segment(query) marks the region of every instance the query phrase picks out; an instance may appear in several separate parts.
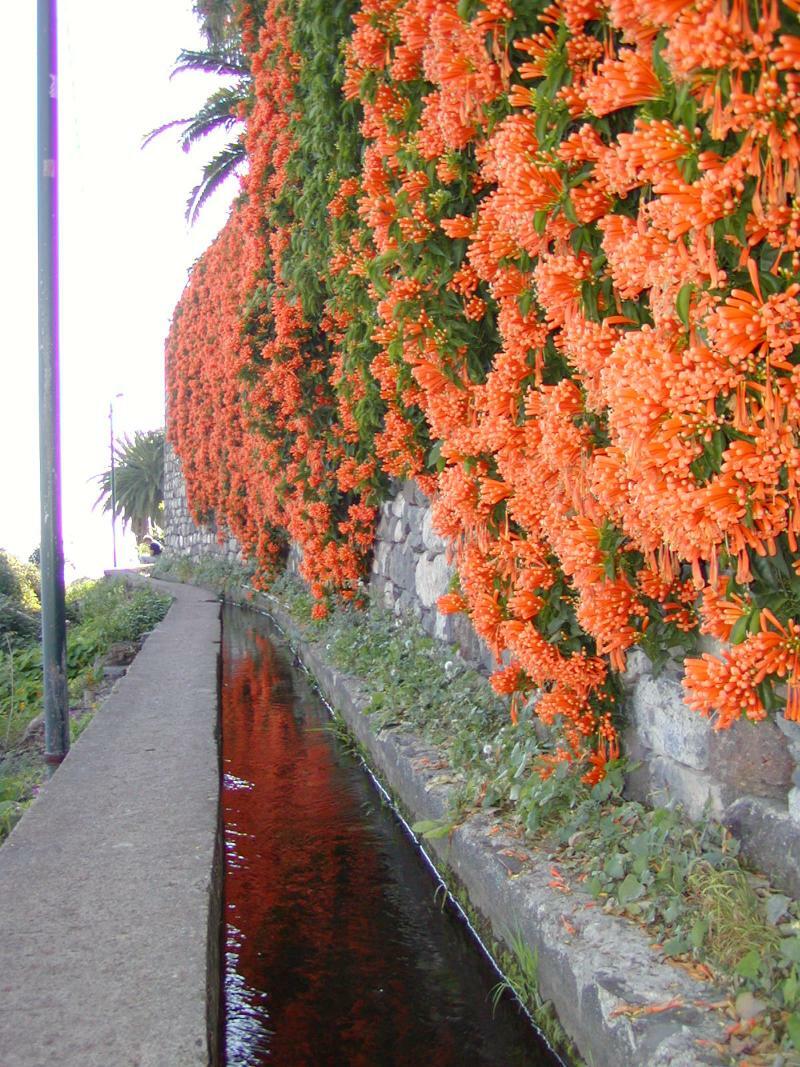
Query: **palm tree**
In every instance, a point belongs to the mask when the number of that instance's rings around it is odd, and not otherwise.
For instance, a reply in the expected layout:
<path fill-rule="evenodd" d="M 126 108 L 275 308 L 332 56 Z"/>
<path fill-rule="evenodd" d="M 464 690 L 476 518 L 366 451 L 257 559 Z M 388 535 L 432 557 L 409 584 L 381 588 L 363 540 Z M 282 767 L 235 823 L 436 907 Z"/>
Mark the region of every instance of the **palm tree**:
<path fill-rule="evenodd" d="M 115 517 L 121 517 L 124 524 L 129 524 L 138 541 L 142 540 L 153 526 L 159 524 L 163 505 L 164 465 L 164 430 L 135 432 L 132 439 L 126 436 L 114 447 L 114 471 L 110 469 L 95 477 L 101 487 L 101 491 L 93 507 L 103 504 L 103 512 L 112 511 L 112 498 L 115 504 Z"/>
<path fill-rule="evenodd" d="M 240 125 L 242 108 L 250 99 L 252 79 L 248 61 L 236 43 L 214 44 L 201 51 L 181 50 L 170 77 L 187 70 L 202 71 L 236 78 L 235 84 L 221 87 L 213 93 L 194 116 L 173 120 L 158 127 L 147 134 L 143 142 L 143 147 L 166 130 L 177 127 L 183 127 L 179 142 L 186 153 L 198 141 L 219 129 L 229 131 Z M 186 219 L 193 224 L 207 199 L 246 159 L 245 148 L 240 134 L 220 151 L 203 167 L 201 179 L 191 192 L 186 205 Z"/>

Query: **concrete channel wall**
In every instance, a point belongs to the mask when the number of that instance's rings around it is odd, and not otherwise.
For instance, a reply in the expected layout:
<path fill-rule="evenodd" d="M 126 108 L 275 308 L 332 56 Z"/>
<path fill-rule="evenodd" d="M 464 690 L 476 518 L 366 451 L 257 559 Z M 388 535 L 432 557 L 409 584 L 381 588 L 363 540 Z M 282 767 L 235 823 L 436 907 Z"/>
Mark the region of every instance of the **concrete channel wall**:
<path fill-rule="evenodd" d="M 173 606 L 0 851 L 0 1065 L 10 1067 L 202 1067 L 217 1063 L 220 911 L 219 772 L 217 738 L 220 611 L 217 597 L 197 588 L 163 585 L 174 597 Z"/>

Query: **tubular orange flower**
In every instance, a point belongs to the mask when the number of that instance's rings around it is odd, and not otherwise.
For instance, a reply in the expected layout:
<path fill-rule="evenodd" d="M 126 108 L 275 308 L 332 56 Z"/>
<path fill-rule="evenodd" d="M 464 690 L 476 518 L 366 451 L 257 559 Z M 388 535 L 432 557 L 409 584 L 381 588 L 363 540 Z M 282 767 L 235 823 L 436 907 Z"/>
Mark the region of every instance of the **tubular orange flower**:
<path fill-rule="evenodd" d="M 467 609 L 467 604 L 463 597 L 456 593 L 448 593 L 439 597 L 437 601 L 437 609 L 442 615 L 457 614 L 463 612 Z"/>
<path fill-rule="evenodd" d="M 622 49 L 618 58 L 605 60 L 599 67 L 595 75 L 588 80 L 583 90 L 588 109 L 596 116 L 602 117 L 614 111 L 659 98 L 664 91 L 654 71 L 648 54 L 632 49 Z"/>

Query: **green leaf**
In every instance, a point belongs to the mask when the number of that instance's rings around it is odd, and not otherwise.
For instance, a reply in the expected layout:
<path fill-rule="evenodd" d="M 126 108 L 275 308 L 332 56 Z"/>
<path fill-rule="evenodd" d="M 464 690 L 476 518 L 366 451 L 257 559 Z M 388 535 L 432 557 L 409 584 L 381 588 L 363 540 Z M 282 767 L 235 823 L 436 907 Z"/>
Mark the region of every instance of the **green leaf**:
<path fill-rule="evenodd" d="M 798 991 L 800 984 L 796 968 L 793 968 L 790 974 L 786 979 L 783 984 L 782 990 L 784 1001 L 787 1006 L 793 1006 L 797 999 Z"/>
<path fill-rule="evenodd" d="M 767 900 L 766 905 L 766 917 L 769 924 L 775 926 L 786 913 L 788 906 L 791 902 L 790 898 L 782 894 L 776 893 L 772 893 Z"/>
<path fill-rule="evenodd" d="M 698 919 L 694 924 L 689 934 L 689 942 L 693 948 L 698 949 L 703 945 L 708 929 L 708 921 L 703 919 Z"/>
<path fill-rule="evenodd" d="M 411 828 L 414 833 L 419 834 L 425 834 L 431 830 L 439 827 L 441 823 L 435 820 L 421 820 L 412 824 Z"/>
<path fill-rule="evenodd" d="M 637 899 L 643 895 L 644 888 L 638 879 L 632 874 L 628 874 L 618 888 L 617 894 L 619 901 L 623 905 Z"/>
<path fill-rule="evenodd" d="M 731 645 L 737 645 L 743 642 L 747 636 L 748 632 L 749 615 L 744 615 L 738 619 L 732 628 L 730 638 Z"/>
<path fill-rule="evenodd" d="M 412 824 L 411 828 L 413 832 L 418 834 L 427 840 L 435 840 L 446 836 L 452 832 L 454 828 L 454 824 L 447 820 L 443 822 L 440 820 L 422 820 Z"/>
<path fill-rule="evenodd" d="M 595 875 L 587 880 L 584 887 L 591 896 L 595 898 L 599 895 L 602 890 L 602 884 L 599 878 Z"/>
<path fill-rule="evenodd" d="M 788 1035 L 794 1047 L 800 1050 L 800 1014 L 794 1013 L 787 1018 L 786 1026 Z"/>
<path fill-rule="evenodd" d="M 780 943 L 780 951 L 782 956 L 787 960 L 794 963 L 800 963 L 800 937 L 794 937 L 782 939 Z"/>
<path fill-rule="evenodd" d="M 684 937 L 676 936 L 665 941 L 662 947 L 664 953 L 668 956 L 677 956 L 686 953 L 690 947 L 689 943 Z"/>
<path fill-rule="evenodd" d="M 452 833 L 454 829 L 454 825 L 450 823 L 446 823 L 424 833 L 423 836 L 426 840 L 435 840 L 447 836 Z"/>
<path fill-rule="evenodd" d="M 761 962 L 761 957 L 757 950 L 752 949 L 741 958 L 735 969 L 735 973 L 744 978 L 753 979 L 757 978 L 759 974 Z"/>
<path fill-rule="evenodd" d="M 688 283 L 681 288 L 676 299 L 676 309 L 681 322 L 688 329 L 690 324 L 689 319 L 689 311 L 691 302 L 691 298 L 694 290 L 694 284 Z"/>

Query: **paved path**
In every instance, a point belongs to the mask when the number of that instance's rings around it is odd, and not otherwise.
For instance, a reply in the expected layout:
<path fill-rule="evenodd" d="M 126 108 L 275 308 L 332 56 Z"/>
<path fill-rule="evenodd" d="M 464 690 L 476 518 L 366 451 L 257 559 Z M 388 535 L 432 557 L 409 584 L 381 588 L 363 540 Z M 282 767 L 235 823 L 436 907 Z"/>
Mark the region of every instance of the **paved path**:
<path fill-rule="evenodd" d="M 217 937 L 208 938 L 209 921 L 216 927 L 218 905 L 214 872 L 218 821 L 217 658 L 220 629 L 219 605 L 207 591 L 180 585 L 164 586 L 176 598 L 173 606 L 45 789 L 0 850 L 0 1067 L 187 1067 L 215 1062 L 217 976 L 209 983 L 209 952 L 217 952 Z"/>

